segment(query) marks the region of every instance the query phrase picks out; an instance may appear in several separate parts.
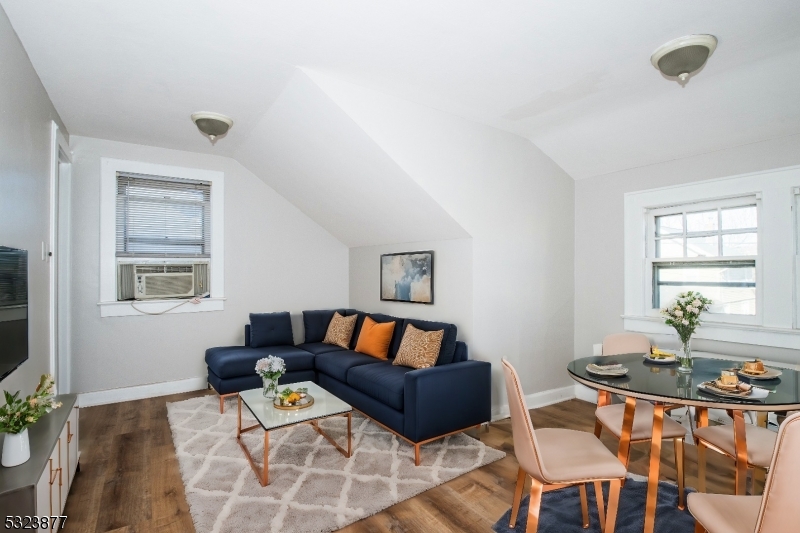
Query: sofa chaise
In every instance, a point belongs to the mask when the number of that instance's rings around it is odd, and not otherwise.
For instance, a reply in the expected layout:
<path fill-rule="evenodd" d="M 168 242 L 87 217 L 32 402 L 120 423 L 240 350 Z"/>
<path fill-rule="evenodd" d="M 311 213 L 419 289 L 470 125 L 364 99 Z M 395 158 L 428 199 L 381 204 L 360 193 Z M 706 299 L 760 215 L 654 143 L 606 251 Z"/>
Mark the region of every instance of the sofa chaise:
<path fill-rule="evenodd" d="M 296 346 L 292 345 L 291 321 L 288 313 L 251 314 L 251 324 L 245 326 L 245 346 L 209 348 L 206 352 L 209 385 L 220 395 L 220 408 L 222 413 L 225 396 L 235 396 L 239 391 L 261 387 L 261 378 L 254 373 L 257 359 L 271 355 L 282 357 L 286 363 L 287 371 L 278 383 L 313 381 L 351 405 L 356 410 L 414 446 L 416 466 L 420 464 L 420 445 L 489 422 L 491 415 L 491 365 L 487 362 L 469 360 L 466 344 L 456 340 L 457 328 L 452 324 L 394 317 L 382 314 L 370 314 L 352 309 L 303 311 L 304 342 Z M 436 364 L 431 368 L 416 369 L 392 364 L 404 333 L 409 324 L 423 331 L 445 330 Z M 365 316 L 379 323 L 395 322 L 387 361 L 354 351 Z M 343 316 L 358 315 L 349 348 L 323 343 L 329 323 L 337 311 Z"/>

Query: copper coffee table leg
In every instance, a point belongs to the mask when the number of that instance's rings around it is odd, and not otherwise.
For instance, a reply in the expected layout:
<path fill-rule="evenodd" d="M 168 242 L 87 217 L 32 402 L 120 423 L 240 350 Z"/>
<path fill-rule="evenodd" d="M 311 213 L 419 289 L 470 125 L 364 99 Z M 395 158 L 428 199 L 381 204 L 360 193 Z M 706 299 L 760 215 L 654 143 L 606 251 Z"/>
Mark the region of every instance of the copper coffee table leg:
<path fill-rule="evenodd" d="M 655 403 L 654 409 L 650 455 L 650 459 L 644 528 L 644 533 L 653 533 L 654 528 L 657 500 L 660 460 L 662 441 L 664 406 L 662 403 Z"/>
<path fill-rule="evenodd" d="M 747 455 L 746 432 L 743 411 L 738 410 L 733 412 L 734 440 L 735 440 L 736 460 L 735 495 L 746 495 L 747 465 Z"/>

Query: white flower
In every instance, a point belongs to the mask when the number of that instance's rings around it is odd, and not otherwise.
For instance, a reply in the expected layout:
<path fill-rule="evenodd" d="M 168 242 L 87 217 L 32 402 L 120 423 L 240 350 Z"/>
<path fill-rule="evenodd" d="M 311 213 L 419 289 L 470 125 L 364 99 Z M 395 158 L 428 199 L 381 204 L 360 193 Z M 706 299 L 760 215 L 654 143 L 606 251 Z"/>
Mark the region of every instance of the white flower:
<path fill-rule="evenodd" d="M 268 357 L 260 359 L 257 361 L 255 369 L 259 375 L 280 373 L 282 375 L 285 371 L 284 359 L 270 355 Z"/>
<path fill-rule="evenodd" d="M 678 317 L 682 317 L 684 312 L 679 309 L 675 309 L 674 311 L 674 315 Z"/>
<path fill-rule="evenodd" d="M 682 322 L 683 325 L 689 325 L 689 321 L 685 319 Z"/>
<path fill-rule="evenodd" d="M 699 314 L 700 310 L 698 307 L 692 307 L 691 310 L 691 312 L 695 314 Z"/>
<path fill-rule="evenodd" d="M 695 299 L 692 303 L 692 305 L 696 307 L 700 307 L 702 303 L 699 299 Z"/>

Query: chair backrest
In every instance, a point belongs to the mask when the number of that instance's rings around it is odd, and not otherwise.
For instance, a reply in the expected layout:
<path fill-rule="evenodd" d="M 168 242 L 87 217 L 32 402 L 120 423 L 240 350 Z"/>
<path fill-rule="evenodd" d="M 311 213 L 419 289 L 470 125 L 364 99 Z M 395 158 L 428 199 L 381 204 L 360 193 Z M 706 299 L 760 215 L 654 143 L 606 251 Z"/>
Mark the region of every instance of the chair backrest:
<path fill-rule="evenodd" d="M 504 357 L 502 361 L 511 420 L 515 454 L 521 468 L 533 477 L 542 482 L 547 482 L 534 430 L 518 376 L 514 368 Z"/>
<path fill-rule="evenodd" d="M 800 455 L 800 413 L 796 413 L 785 419 L 779 430 L 767 480 L 764 488 L 761 507 L 755 532 L 762 533 L 782 533 L 800 527 L 800 507 L 797 502 L 797 484 L 800 477 L 800 463 L 797 459 Z"/>
<path fill-rule="evenodd" d="M 603 339 L 602 352 L 602 356 L 609 356 L 632 353 L 649 353 L 651 349 L 651 345 L 649 340 L 645 335 L 638 333 L 618 333 L 608 335 Z"/>

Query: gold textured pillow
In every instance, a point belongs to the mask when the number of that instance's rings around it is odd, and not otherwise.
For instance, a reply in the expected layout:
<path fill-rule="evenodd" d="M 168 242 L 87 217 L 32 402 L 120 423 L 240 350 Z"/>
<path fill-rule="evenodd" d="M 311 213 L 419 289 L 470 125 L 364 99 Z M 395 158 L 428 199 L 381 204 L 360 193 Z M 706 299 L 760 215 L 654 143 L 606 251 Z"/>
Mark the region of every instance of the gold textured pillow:
<path fill-rule="evenodd" d="M 393 365 L 400 365 L 420 369 L 434 366 L 437 361 L 443 338 L 444 330 L 430 331 L 431 332 L 421 330 L 409 324 L 405 331 Z"/>
<path fill-rule="evenodd" d="M 331 344 L 339 346 L 343 348 L 348 349 L 357 319 L 357 315 L 345 317 L 336 312 L 331 321 L 327 330 L 323 343 Z"/>

